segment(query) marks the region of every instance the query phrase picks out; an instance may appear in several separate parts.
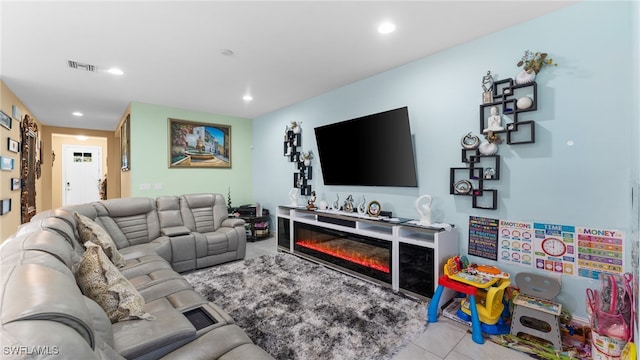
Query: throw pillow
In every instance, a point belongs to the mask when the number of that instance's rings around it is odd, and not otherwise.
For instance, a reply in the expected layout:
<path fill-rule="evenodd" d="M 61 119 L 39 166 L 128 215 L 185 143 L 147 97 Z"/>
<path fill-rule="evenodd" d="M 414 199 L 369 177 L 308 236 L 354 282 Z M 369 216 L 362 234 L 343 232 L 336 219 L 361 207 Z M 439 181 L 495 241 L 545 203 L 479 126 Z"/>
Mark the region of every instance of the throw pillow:
<path fill-rule="evenodd" d="M 105 253 L 117 268 L 125 267 L 125 260 L 119 251 L 110 235 L 99 225 L 91 219 L 74 211 L 74 215 L 77 221 L 77 228 L 82 243 L 89 241 L 102 247 L 102 248 Z"/>
<path fill-rule="evenodd" d="M 133 319 L 140 319 L 153 320 L 153 316 L 143 310 L 144 300 L 135 288 L 118 270 L 110 261 L 100 246 L 90 242 L 85 243 L 86 250 L 75 274 L 77 283 L 84 295 L 92 299 L 102 307 L 112 323 Z"/>

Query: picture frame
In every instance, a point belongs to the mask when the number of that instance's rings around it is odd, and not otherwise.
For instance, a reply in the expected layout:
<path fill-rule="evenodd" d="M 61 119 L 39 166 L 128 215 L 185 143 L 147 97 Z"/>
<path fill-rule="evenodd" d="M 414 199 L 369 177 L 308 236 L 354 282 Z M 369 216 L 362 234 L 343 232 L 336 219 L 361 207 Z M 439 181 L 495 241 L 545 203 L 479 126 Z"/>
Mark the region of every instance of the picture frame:
<path fill-rule="evenodd" d="M 0 199 L 1 204 L 0 209 L 0 215 L 2 215 L 6 214 L 11 211 L 11 199 L 9 198 L 1 200 Z"/>
<path fill-rule="evenodd" d="M 231 126 L 168 118 L 168 160 L 169 168 L 231 168 Z"/>
<path fill-rule="evenodd" d="M 20 121 L 21 119 L 21 113 L 20 108 L 16 105 L 12 105 L 12 116 L 14 120 Z"/>
<path fill-rule="evenodd" d="M 11 152 L 17 153 L 20 152 L 20 144 L 19 142 L 8 137 L 8 150 Z"/>
<path fill-rule="evenodd" d="M 8 157 L 2 156 L 0 156 L 0 170 L 5 170 L 9 171 L 14 170 L 15 160 L 16 159 Z"/>
<path fill-rule="evenodd" d="M 0 125 L 10 130 L 12 127 L 12 118 L 8 116 L 8 115 L 1 111 L 0 112 Z"/>
<path fill-rule="evenodd" d="M 131 163 L 130 154 L 130 115 L 127 116 L 120 129 L 120 135 L 121 157 L 121 171 L 130 171 L 130 161 Z"/>
<path fill-rule="evenodd" d="M 11 178 L 11 190 L 21 190 L 22 188 L 22 180 L 19 178 Z"/>

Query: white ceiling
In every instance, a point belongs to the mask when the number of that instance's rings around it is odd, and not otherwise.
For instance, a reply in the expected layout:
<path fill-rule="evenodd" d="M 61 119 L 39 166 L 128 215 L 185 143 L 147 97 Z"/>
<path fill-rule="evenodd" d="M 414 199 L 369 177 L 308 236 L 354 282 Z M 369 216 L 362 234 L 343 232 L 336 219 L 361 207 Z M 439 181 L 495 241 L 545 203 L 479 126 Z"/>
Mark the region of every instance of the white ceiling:
<path fill-rule="evenodd" d="M 573 4 L 577 0 L 565 1 L 354 1 L 192 1 L 25 1 L 3 0 L 0 4 L 1 28 L 0 76 L 36 118 L 46 125 L 101 130 L 115 130 L 129 103 L 135 101 L 238 117 L 253 118 L 451 47 Z M 377 34 L 376 27 L 385 19 L 396 23 L 396 31 L 387 35 Z M 68 67 L 67 59 L 95 65 L 98 72 L 75 70 Z M 121 77 L 104 72 L 111 67 L 119 67 L 125 72 Z M 249 92 L 255 99 L 248 103 L 241 99 Z M 235 55 L 223 56 L 220 49 L 231 49 Z M 75 110 L 86 114 L 81 119 L 71 116 Z"/>

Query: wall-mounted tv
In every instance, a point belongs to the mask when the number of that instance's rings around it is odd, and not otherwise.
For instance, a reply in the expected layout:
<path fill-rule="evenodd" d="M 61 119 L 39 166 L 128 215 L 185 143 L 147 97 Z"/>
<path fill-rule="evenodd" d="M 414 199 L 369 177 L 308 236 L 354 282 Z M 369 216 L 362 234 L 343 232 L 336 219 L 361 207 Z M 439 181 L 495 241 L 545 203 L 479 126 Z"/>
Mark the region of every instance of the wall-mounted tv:
<path fill-rule="evenodd" d="M 314 128 L 319 160 L 325 185 L 374 186 L 417 187 L 417 178 L 407 106 L 396 109 Z"/>

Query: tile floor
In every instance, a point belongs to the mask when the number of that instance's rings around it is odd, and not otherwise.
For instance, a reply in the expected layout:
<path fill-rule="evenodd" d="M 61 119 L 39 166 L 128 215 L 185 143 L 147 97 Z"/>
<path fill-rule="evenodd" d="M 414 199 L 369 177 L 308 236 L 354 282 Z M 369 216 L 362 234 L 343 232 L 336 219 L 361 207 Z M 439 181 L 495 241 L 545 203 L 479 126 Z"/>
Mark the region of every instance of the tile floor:
<path fill-rule="evenodd" d="M 429 324 L 424 332 L 405 348 L 396 355 L 392 360 L 459 360 L 492 359 L 528 360 L 533 359 L 524 353 L 508 349 L 487 340 L 483 345 L 472 342 L 471 335 L 464 326 L 453 321 L 440 316 L 438 322 Z M 273 254 L 277 252 L 276 237 L 269 238 L 247 243 L 246 258 L 253 258 L 268 254 Z"/>

